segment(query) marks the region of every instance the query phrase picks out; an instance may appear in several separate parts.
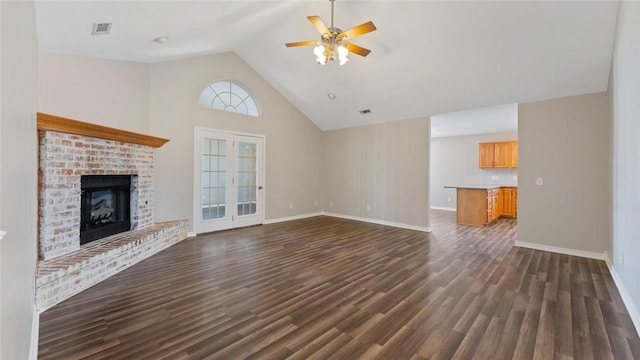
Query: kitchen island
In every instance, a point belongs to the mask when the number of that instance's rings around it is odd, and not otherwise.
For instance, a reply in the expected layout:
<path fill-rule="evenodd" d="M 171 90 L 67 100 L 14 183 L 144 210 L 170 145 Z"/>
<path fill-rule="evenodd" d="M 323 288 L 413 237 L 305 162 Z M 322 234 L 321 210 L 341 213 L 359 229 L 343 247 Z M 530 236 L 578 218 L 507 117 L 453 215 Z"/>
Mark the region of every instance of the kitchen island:
<path fill-rule="evenodd" d="M 457 188 L 456 218 L 457 224 L 481 227 L 491 223 L 500 217 L 517 217 L 517 187 L 512 185 L 486 184 L 475 184 L 473 185 L 457 185 L 445 186 L 445 188 Z"/>

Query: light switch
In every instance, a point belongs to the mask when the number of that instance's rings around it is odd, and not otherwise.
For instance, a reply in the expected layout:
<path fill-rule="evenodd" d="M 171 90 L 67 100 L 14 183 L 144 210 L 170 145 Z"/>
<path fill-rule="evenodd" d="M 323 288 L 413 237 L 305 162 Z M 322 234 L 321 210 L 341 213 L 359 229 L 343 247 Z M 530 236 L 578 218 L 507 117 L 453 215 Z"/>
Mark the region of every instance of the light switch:
<path fill-rule="evenodd" d="M 543 178 L 541 177 L 537 177 L 536 180 L 536 185 L 541 186 L 543 185 Z"/>

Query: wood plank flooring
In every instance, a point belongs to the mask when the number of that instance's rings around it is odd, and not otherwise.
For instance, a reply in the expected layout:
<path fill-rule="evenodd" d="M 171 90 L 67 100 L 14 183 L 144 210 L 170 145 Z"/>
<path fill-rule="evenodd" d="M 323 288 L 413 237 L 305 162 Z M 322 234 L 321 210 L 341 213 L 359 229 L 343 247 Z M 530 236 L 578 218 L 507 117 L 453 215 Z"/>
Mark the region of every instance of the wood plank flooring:
<path fill-rule="evenodd" d="M 640 341 L 604 262 L 512 246 L 516 235 L 514 219 L 501 219 L 486 228 L 457 226 L 454 212 L 434 211 L 432 234 L 327 217 L 314 218 L 215 233 L 183 241 L 44 312 L 40 318 L 39 359 L 468 359 L 640 359 Z"/>

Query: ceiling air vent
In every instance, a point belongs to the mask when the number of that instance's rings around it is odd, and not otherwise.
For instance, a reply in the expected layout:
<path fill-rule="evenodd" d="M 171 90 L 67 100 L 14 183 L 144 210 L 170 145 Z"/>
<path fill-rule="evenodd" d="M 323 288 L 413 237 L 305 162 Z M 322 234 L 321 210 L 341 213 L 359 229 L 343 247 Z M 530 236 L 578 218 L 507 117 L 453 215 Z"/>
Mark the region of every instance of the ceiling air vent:
<path fill-rule="evenodd" d="M 365 110 L 361 110 L 358 112 L 362 115 L 365 115 L 371 113 L 371 110 L 369 109 L 363 109 Z"/>
<path fill-rule="evenodd" d="M 110 23 L 94 23 L 93 26 L 92 35 L 105 35 L 109 33 L 112 24 Z"/>

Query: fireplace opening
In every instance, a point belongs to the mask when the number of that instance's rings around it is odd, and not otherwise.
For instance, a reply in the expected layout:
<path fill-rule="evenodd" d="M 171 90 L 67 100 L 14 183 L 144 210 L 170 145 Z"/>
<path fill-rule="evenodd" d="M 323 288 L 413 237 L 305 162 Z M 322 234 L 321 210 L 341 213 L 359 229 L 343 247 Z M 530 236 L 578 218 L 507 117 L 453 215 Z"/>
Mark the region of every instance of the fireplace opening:
<path fill-rule="evenodd" d="M 111 235 L 130 230 L 131 226 L 130 216 L 131 210 L 131 189 L 132 175 L 87 175 L 81 177 L 81 213 L 80 236 L 80 245 L 88 243 Z"/>

